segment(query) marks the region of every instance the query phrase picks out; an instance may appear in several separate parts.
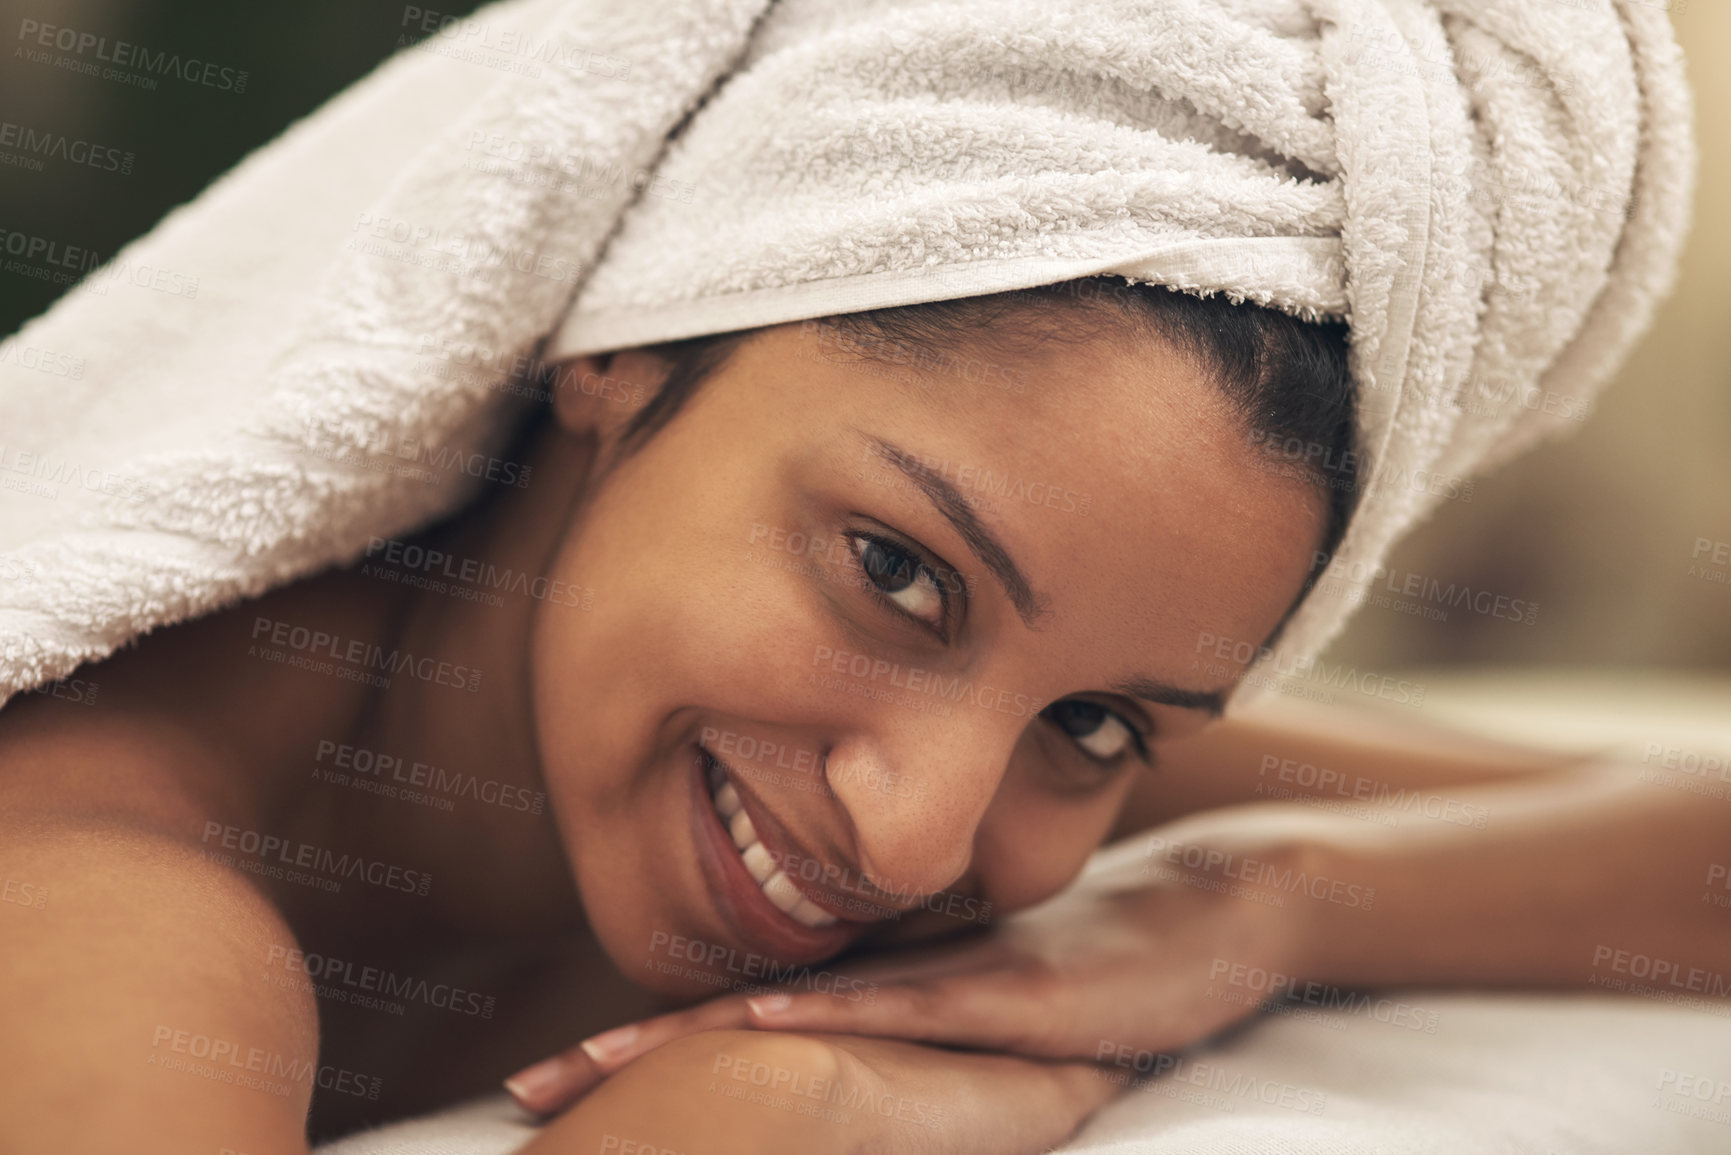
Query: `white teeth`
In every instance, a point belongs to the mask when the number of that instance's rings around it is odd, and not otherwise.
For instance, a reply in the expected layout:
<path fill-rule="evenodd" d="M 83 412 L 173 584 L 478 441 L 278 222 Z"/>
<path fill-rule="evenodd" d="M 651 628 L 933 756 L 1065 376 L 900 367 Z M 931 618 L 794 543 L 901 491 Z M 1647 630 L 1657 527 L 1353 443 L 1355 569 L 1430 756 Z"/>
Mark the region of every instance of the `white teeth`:
<path fill-rule="evenodd" d="M 776 870 L 773 859 L 761 843 L 754 843 L 741 852 L 744 863 L 754 879 L 761 884 L 769 878 Z"/>
<path fill-rule="evenodd" d="M 776 907 L 807 927 L 825 927 L 833 924 L 838 920 L 809 901 L 783 871 L 775 870 L 766 880 L 759 882 L 762 891 Z"/>
<path fill-rule="evenodd" d="M 710 766 L 709 777 L 713 803 L 741 856 L 746 868 L 773 905 L 804 926 L 818 928 L 835 924 L 838 920 L 805 897 L 802 891 L 775 864 L 773 857 L 758 839 L 753 824 L 744 810 L 737 791 L 716 766 Z"/>
<path fill-rule="evenodd" d="M 834 917 L 828 914 L 807 899 L 802 895 L 799 902 L 792 911 L 787 912 L 796 920 L 809 927 L 820 927 L 832 924 L 836 921 Z"/>
<path fill-rule="evenodd" d="M 783 871 L 777 870 L 768 880 L 760 885 L 764 893 L 776 907 L 786 913 L 791 914 L 803 898 L 802 893 Z"/>
<path fill-rule="evenodd" d="M 794 919 L 809 927 L 821 928 L 833 925 L 838 921 L 836 917 L 827 913 L 802 896 L 801 901 L 793 911 L 788 912 Z"/>

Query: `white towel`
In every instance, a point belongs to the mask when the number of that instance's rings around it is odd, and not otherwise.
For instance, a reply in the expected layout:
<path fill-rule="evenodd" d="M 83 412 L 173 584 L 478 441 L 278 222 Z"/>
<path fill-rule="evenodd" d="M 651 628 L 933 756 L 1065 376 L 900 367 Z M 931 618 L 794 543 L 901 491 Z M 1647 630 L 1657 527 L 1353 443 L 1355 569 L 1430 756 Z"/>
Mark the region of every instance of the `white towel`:
<path fill-rule="evenodd" d="M 1585 401 L 1621 359 L 1668 284 L 1687 218 L 1693 158 L 1680 58 L 1662 10 L 1638 0 L 1176 0 L 1056 5 L 1025 0 L 665 0 L 645 8 L 593 0 L 505 0 L 402 54 L 248 160 L 0 348 L 0 696 L 64 675 L 152 627 L 189 618 L 360 554 L 370 537 L 397 534 L 460 506 L 516 413 L 511 365 L 557 329 L 552 353 L 595 350 L 846 311 L 1015 288 L 1103 272 L 1272 304 L 1306 317 L 1349 316 L 1370 488 L 1323 580 L 1363 584 L 1392 543 L 1441 500 L 1432 476 L 1466 476 L 1571 423 L 1526 402 L 1537 387 Z M 1311 597 L 1262 666 L 1298 669 L 1335 634 L 1358 598 Z M 1471 382 L 1493 382 L 1489 401 L 1463 409 L 1445 403 Z M 81 359 L 76 381 L 42 371 L 42 352 Z"/>

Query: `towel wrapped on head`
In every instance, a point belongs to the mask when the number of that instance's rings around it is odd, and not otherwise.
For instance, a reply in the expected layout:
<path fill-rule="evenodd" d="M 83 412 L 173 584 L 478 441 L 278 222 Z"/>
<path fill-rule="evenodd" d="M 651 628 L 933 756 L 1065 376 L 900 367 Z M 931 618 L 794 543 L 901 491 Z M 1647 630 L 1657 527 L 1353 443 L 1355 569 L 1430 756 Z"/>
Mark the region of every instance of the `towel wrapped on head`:
<path fill-rule="evenodd" d="M 549 358 L 1108 274 L 1350 323 L 1363 496 L 1321 579 L 1342 596 L 1309 597 L 1239 690 L 1240 699 L 1306 663 L 1338 632 L 1395 541 L 1465 480 L 1576 418 L 1632 345 L 1670 281 L 1687 222 L 1693 163 L 1688 92 L 1665 13 L 1641 0 L 1148 0 L 1056 5 L 1029 0 L 664 0 L 649 10 L 588 0 L 506 0 L 404 53 L 246 163 L 117 258 L 185 269 L 220 287 L 196 308 L 150 292 L 73 293 L 16 339 L 90 351 L 83 385 L 54 394 L 14 363 L 1 364 L 0 425 L 32 454 L 95 454 L 134 483 L 123 493 L 73 490 L 51 515 L 13 491 L 0 515 L 9 565 L 53 579 L 11 583 L 0 599 L 0 695 L 60 676 L 139 634 L 359 555 L 368 543 L 446 513 L 473 493 L 473 479 L 381 468 L 391 446 L 495 447 L 508 423 L 512 355 L 542 349 Z M 130 397 L 126 423 L 92 416 L 104 394 Z M 452 350 L 484 351 L 479 372 L 451 372 Z M 195 395 L 208 411 L 192 422 L 176 406 Z"/>

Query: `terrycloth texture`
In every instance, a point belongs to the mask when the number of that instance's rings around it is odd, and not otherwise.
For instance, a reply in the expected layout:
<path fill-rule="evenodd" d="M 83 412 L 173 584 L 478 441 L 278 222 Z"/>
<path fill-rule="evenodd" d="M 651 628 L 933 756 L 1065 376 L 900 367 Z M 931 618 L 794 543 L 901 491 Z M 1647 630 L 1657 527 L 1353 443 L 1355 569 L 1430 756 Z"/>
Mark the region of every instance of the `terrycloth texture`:
<path fill-rule="evenodd" d="M 606 348 L 870 307 L 1020 287 L 1103 271 L 1274 304 L 1306 316 L 1350 314 L 1370 491 L 1324 581 L 1367 585 L 1391 542 L 1440 501 L 1443 479 L 1498 460 L 1569 422 L 1529 403 L 1534 386 L 1584 401 L 1621 358 L 1668 281 L 1686 218 L 1692 159 L 1681 63 L 1663 12 L 1640 0 L 1168 0 L 1083 6 L 1022 0 L 901 1 L 769 0 L 505 0 L 392 61 L 178 211 L 9 342 L 0 365 L 0 697 L 62 675 L 155 626 L 189 618 L 360 554 L 369 538 L 419 526 L 471 497 L 514 413 L 512 357 L 533 351 L 582 293 L 554 351 Z M 1242 692 L 1304 667 L 1358 603 L 1351 594 L 1311 598 Z M 81 379 L 44 372 L 42 352 L 80 360 Z M 1489 382 L 1464 411 L 1449 403 L 1470 382 Z"/>
<path fill-rule="evenodd" d="M 371 535 L 391 536 L 432 520 L 473 496 L 511 419 L 517 392 L 538 386 L 510 375 L 513 359 L 551 331 L 636 188 L 629 175 L 653 164 L 671 130 L 742 50 L 761 0 L 661 0 L 653 15 L 609 0 L 508 0 L 394 58 L 179 209 L 7 342 L 0 367 L 0 700 L 104 655 L 150 628 L 190 618 L 360 554 Z M 623 178 L 592 182 L 574 196 L 551 161 L 514 180 L 488 165 L 493 143 L 542 157 L 572 158 Z M 82 360 L 80 379 L 40 371 L 34 350 Z M 474 371 L 478 349 L 499 372 Z"/>

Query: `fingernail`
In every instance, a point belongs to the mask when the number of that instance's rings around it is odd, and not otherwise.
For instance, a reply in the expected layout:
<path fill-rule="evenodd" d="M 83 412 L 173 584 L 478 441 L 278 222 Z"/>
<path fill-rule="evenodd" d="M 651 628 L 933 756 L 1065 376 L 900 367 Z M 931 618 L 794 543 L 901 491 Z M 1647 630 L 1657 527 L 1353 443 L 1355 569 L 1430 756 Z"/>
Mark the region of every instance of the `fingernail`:
<path fill-rule="evenodd" d="M 597 1064 L 605 1064 L 628 1053 L 640 1034 L 638 1025 L 629 1024 L 599 1034 L 583 1041 L 580 1046 Z"/>
<path fill-rule="evenodd" d="M 769 1017 L 784 1012 L 791 1006 L 793 1001 L 791 996 L 786 994 L 776 994 L 757 997 L 746 1000 L 752 1011 L 760 1016 Z"/>
<path fill-rule="evenodd" d="M 535 1064 L 517 1073 L 504 1081 L 504 1086 L 519 1104 L 530 1110 L 538 1110 L 537 1105 L 546 1101 L 562 1082 L 563 1064 L 557 1056 Z"/>

